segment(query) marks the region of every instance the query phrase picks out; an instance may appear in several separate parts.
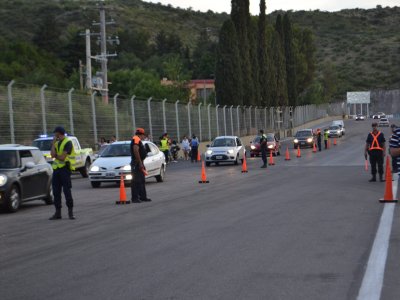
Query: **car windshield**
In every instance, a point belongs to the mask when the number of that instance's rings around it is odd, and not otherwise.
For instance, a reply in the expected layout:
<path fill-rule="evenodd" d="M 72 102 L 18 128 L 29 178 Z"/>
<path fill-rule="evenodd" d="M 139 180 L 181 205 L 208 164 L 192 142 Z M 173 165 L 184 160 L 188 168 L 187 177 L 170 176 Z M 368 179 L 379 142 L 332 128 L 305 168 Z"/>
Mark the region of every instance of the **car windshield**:
<path fill-rule="evenodd" d="M 113 144 L 106 147 L 106 148 L 102 153 L 100 156 L 103 157 L 114 157 L 131 156 L 130 148 L 130 144 Z"/>
<path fill-rule="evenodd" d="M 274 142 L 275 140 L 273 135 L 267 135 L 267 142 Z"/>
<path fill-rule="evenodd" d="M 296 137 L 305 137 L 310 136 L 312 135 L 310 131 L 299 131 L 296 133 Z"/>
<path fill-rule="evenodd" d="M 19 167 L 17 152 L 13 150 L 0 150 L 0 169 L 14 169 Z"/>
<path fill-rule="evenodd" d="M 235 146 L 235 142 L 234 139 L 230 138 L 218 138 L 220 139 L 215 139 L 213 143 L 212 142 L 212 147 L 233 147 Z"/>
<path fill-rule="evenodd" d="M 330 126 L 329 129 L 332 130 L 338 130 L 339 128 L 339 126 Z"/>
<path fill-rule="evenodd" d="M 260 138 L 258 135 L 253 141 L 253 143 L 260 143 Z"/>
<path fill-rule="evenodd" d="M 109 145 L 102 145 L 99 150 L 97 154 L 100 156 L 101 155 L 102 155 Z"/>
<path fill-rule="evenodd" d="M 44 151 L 50 151 L 51 149 L 52 144 L 52 140 L 36 140 L 33 142 L 33 146 L 39 148 L 39 150 Z"/>
<path fill-rule="evenodd" d="M 388 120 L 389 119 L 381 118 L 380 121 L 383 122 L 387 122 Z"/>

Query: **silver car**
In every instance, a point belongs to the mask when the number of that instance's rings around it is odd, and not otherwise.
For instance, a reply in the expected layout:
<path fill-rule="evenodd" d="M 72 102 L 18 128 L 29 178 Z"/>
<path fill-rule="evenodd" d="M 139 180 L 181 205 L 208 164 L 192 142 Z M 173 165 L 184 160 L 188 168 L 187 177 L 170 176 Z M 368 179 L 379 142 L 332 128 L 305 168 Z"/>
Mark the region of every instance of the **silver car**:
<path fill-rule="evenodd" d="M 102 182 L 115 182 L 119 183 L 122 174 L 125 182 L 129 183 L 132 181 L 131 168 L 131 153 L 130 149 L 131 141 L 122 141 L 120 142 L 116 142 L 108 146 L 94 162 L 90 168 L 89 175 L 89 179 L 93 188 L 99 188 Z M 147 173 L 146 178 L 156 177 L 157 182 L 164 182 L 166 168 L 165 155 L 160 151 L 156 145 L 148 141 L 143 141 L 143 143 L 146 148 L 148 153 L 144 163 Z"/>

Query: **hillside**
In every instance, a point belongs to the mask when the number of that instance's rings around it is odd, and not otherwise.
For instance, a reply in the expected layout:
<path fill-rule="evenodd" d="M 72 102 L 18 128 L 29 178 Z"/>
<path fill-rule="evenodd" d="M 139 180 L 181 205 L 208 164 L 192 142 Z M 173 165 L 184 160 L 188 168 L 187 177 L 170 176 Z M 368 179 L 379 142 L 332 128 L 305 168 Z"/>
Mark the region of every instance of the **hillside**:
<path fill-rule="evenodd" d="M 400 8 L 378 8 L 367 10 L 355 9 L 331 13 L 319 11 L 307 11 L 291 12 L 293 23 L 300 27 L 309 27 L 314 32 L 317 49 L 317 61 L 319 74 L 325 68 L 329 68 L 333 73 L 333 80 L 338 82 L 337 96 L 342 97 L 347 90 L 364 90 L 380 88 L 400 88 L 400 32 L 397 27 L 400 22 Z M 98 19 L 98 12 L 94 1 L 40 0 L 1 0 L 0 8 L 0 43 L 22 41 L 33 44 L 38 35 L 47 36 L 56 35 L 61 41 L 75 38 L 77 46 L 73 48 L 74 43 L 67 43 L 63 51 L 76 52 L 74 56 L 84 58 L 82 53 L 83 37 L 76 37 L 77 33 L 90 26 L 92 21 Z M 150 43 L 154 42 L 155 37 L 161 30 L 179 35 L 183 44 L 193 51 L 200 33 L 207 28 L 212 41 L 216 41 L 221 24 L 229 17 L 227 14 L 203 13 L 143 2 L 139 0 L 108 0 L 108 18 L 113 18 L 118 23 L 109 31 L 131 30 L 148 35 Z M 39 51 L 37 55 L 46 55 L 46 61 L 54 59 L 51 67 L 55 75 L 63 63 L 58 53 L 44 53 Z M 49 22 L 45 23 L 49 16 L 55 16 L 55 21 L 60 30 L 53 32 Z M 10 73 L 0 72 L 0 80 L 6 81 L 12 78 L 4 78 Z M 278 12 L 274 12 L 269 17 L 269 21 L 273 23 Z M 44 77 L 37 76 L 36 82 Z M 126 41 L 121 38 L 121 46 Z"/>

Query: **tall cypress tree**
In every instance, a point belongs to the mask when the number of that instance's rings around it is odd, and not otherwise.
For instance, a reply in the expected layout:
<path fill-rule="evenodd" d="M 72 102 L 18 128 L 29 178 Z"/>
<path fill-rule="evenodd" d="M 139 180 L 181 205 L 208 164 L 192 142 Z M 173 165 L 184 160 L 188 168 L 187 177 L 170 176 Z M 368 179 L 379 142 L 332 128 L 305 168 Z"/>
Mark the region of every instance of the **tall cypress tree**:
<path fill-rule="evenodd" d="M 284 53 L 281 39 L 278 31 L 275 31 L 273 37 L 272 46 L 273 44 L 273 61 L 275 65 L 275 72 L 276 92 L 274 96 L 274 101 L 273 106 L 287 106 L 288 104 L 287 82 L 286 77 L 286 65 Z"/>
<path fill-rule="evenodd" d="M 270 98 L 268 94 L 268 58 L 267 47 L 268 49 L 267 34 L 266 5 L 266 0 L 260 0 L 260 13 L 258 21 L 258 60 L 259 76 L 260 94 L 261 104 L 264 106 L 269 106 Z"/>
<path fill-rule="evenodd" d="M 232 20 L 226 20 L 223 25 L 220 32 L 218 48 L 217 49 L 216 78 L 216 91 L 218 103 L 219 104 L 243 105 L 242 86 L 242 74 L 240 62 L 240 55 L 236 30 Z"/>
<path fill-rule="evenodd" d="M 296 63 L 296 57 L 294 49 L 293 40 L 293 34 L 292 25 L 288 14 L 286 13 L 283 20 L 283 38 L 285 54 L 286 66 L 287 81 L 288 97 L 290 106 L 297 106 L 297 86 Z"/>
<path fill-rule="evenodd" d="M 249 19 L 250 18 L 249 11 L 249 0 L 231 0 L 232 6 L 231 17 L 236 29 L 239 47 L 240 55 L 240 59 L 242 74 L 242 80 L 241 84 L 243 93 L 243 103 L 246 104 L 250 104 L 250 105 L 255 103 L 254 96 L 254 89 L 252 83 L 251 61 L 250 58 L 249 29 L 250 22 Z"/>
<path fill-rule="evenodd" d="M 250 47 L 251 69 L 252 78 L 251 82 L 253 89 L 253 105 L 260 105 L 262 104 L 261 100 L 260 89 L 259 71 L 258 48 L 257 20 L 251 18 L 250 23 L 250 29 L 249 35 Z"/>

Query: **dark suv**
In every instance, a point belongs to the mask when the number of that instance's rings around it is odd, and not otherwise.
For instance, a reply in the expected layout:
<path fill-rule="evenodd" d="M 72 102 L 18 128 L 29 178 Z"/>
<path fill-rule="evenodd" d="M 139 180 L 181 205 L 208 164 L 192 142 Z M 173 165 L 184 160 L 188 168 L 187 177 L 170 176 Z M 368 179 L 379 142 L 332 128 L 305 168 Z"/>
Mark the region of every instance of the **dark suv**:
<path fill-rule="evenodd" d="M 51 184 L 52 172 L 52 167 L 47 163 L 39 149 L 35 147 L 30 147 L 18 145 L 0 145 L 0 207 L 5 209 L 10 212 L 16 212 L 23 202 L 41 199 L 47 204 L 53 204 L 53 197 Z"/>
<path fill-rule="evenodd" d="M 294 141 L 293 139 L 294 144 L 294 148 L 297 149 L 299 147 L 313 147 L 314 143 L 315 143 L 314 134 L 312 129 L 302 129 L 304 130 L 299 130 L 294 137 Z"/>

